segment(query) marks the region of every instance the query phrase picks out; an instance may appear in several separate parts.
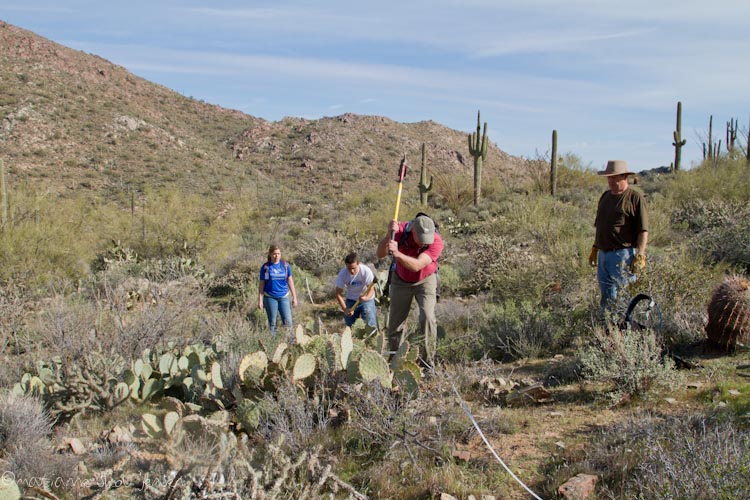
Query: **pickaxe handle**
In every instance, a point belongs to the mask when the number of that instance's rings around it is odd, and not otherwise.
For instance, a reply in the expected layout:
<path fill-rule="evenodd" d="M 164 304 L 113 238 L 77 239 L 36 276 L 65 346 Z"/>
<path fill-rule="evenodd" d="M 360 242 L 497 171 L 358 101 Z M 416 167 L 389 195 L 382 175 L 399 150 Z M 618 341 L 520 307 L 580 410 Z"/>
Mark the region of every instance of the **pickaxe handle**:
<path fill-rule="evenodd" d="M 403 182 L 406 172 L 406 158 L 405 153 L 400 163 L 399 168 L 398 190 L 397 195 L 395 210 L 393 220 L 398 221 L 399 212 L 402 192 Z M 396 235 L 394 234 L 392 238 Z"/>
<path fill-rule="evenodd" d="M 367 288 L 361 296 L 365 296 L 369 294 L 374 287 L 375 285 L 375 281 L 373 281 Z M 352 306 L 349 310 L 353 311 L 357 308 L 361 301 L 358 299 Z"/>

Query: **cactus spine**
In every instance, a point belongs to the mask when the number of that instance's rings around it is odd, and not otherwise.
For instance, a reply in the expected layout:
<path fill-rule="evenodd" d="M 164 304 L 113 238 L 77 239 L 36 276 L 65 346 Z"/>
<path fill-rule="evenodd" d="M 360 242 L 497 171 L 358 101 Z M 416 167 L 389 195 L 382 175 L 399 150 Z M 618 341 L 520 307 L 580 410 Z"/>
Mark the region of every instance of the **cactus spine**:
<path fill-rule="evenodd" d="M 428 194 L 432 188 L 432 184 L 433 178 L 431 175 L 428 183 L 427 179 L 426 158 L 426 145 L 424 142 L 422 145 L 422 157 L 421 166 L 419 187 L 420 195 L 420 201 L 421 205 L 426 206 L 428 202 Z"/>
<path fill-rule="evenodd" d="M 737 341 L 746 342 L 750 336 L 750 281 L 742 276 L 726 277 L 723 282 L 715 291 L 708 306 L 708 321 L 705 329 L 709 342 L 728 351 L 734 350 Z"/>
<path fill-rule="evenodd" d="M 681 148 L 686 144 L 686 140 L 682 139 L 681 130 L 682 104 L 678 101 L 677 105 L 676 120 L 676 129 L 673 133 L 674 142 L 672 143 L 675 148 L 675 153 L 673 169 L 676 173 L 680 168 L 681 158 Z"/>
<path fill-rule="evenodd" d="M 557 131 L 553 129 L 552 136 L 552 142 L 550 180 L 550 193 L 553 197 L 556 195 L 557 173 Z"/>
<path fill-rule="evenodd" d="M 487 124 L 485 121 L 483 132 L 480 139 L 480 113 L 478 110 L 477 121 L 477 127 L 476 132 L 468 135 L 469 148 L 469 152 L 474 159 L 474 205 L 477 206 L 481 195 L 481 186 L 482 162 L 486 159 L 487 151 Z"/>

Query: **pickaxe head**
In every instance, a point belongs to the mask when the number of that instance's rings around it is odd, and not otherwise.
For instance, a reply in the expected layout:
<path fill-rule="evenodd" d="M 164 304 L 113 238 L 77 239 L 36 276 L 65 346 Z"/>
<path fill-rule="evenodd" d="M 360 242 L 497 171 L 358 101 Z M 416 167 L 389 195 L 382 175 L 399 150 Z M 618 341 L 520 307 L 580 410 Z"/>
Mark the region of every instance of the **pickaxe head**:
<path fill-rule="evenodd" d="M 401 160 L 399 167 L 398 178 L 398 183 L 402 182 L 405 176 L 407 167 L 405 153 Z"/>

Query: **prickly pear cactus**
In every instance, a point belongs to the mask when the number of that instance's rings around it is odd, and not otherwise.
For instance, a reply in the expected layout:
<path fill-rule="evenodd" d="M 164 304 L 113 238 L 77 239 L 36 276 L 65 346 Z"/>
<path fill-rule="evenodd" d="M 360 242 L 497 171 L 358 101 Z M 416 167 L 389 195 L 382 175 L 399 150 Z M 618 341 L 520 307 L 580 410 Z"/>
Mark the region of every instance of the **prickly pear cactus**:
<path fill-rule="evenodd" d="M 243 399 L 238 405 L 236 409 L 236 416 L 243 429 L 249 430 L 253 430 L 257 429 L 260 423 L 261 409 L 261 405 L 259 402 L 248 399 Z"/>
<path fill-rule="evenodd" d="M 4 477 L 0 477 L 0 500 L 18 500 L 21 498 L 19 489 L 15 481 L 9 477 L 2 476 Z"/>
<path fill-rule="evenodd" d="M 257 351 L 246 356 L 241 360 L 238 371 L 240 380 L 244 383 L 256 387 L 261 385 L 268 365 L 268 359 L 264 351 Z"/>
<path fill-rule="evenodd" d="M 296 381 L 302 380 L 312 375 L 316 368 L 316 357 L 310 353 L 303 353 L 296 361 L 293 370 L 293 380 Z"/>
<path fill-rule="evenodd" d="M 725 279 L 722 284 L 717 287 L 708 306 L 708 322 L 705 328 L 709 342 L 728 351 L 733 350 L 737 342 L 747 342 L 750 338 L 750 280 L 740 276 L 733 276 Z"/>
<path fill-rule="evenodd" d="M 380 353 L 368 349 L 363 351 L 359 358 L 358 369 L 360 375 L 363 380 L 368 382 L 377 379 L 384 388 L 391 388 L 393 375 L 388 366 L 387 362 Z"/>

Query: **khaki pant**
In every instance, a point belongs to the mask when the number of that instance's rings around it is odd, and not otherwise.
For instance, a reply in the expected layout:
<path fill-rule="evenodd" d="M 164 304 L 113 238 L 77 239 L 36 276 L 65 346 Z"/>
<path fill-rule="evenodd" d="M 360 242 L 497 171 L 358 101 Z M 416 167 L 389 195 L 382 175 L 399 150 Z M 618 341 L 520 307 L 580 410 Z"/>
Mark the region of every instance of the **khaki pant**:
<path fill-rule="evenodd" d="M 437 339 L 437 324 L 435 315 L 437 283 L 437 275 L 433 274 L 416 283 L 405 282 L 394 272 L 390 286 L 390 302 L 388 328 L 389 351 L 396 351 L 402 342 L 408 338 L 406 327 L 406 323 L 411 307 L 412 299 L 416 299 L 419 310 L 419 329 L 412 343 L 420 343 L 424 338 L 424 347 L 423 356 L 426 362 L 433 366 Z"/>

